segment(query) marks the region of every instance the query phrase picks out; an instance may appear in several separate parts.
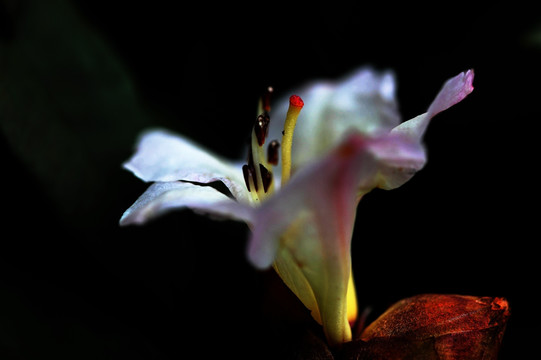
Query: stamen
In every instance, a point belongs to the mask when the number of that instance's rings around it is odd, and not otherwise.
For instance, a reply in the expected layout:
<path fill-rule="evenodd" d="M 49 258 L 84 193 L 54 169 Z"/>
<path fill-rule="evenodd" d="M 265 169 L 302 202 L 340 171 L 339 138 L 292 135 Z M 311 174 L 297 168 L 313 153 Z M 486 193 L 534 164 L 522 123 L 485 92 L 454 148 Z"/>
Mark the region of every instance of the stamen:
<path fill-rule="evenodd" d="M 273 89 L 270 85 L 266 90 L 262 97 L 262 108 L 263 112 L 268 113 L 270 112 L 270 100 Z"/>
<path fill-rule="evenodd" d="M 269 115 L 270 107 L 270 96 L 273 90 L 270 86 L 259 100 L 258 110 L 260 115 L 257 117 L 252 130 L 248 160 L 248 164 L 243 166 L 242 171 L 247 188 L 251 195 L 254 201 L 262 201 L 268 196 L 266 192 L 273 192 L 274 185 L 272 173 L 269 169 L 271 164 L 277 164 L 278 160 L 278 150 L 279 146 L 278 141 L 270 142 L 266 156 L 264 152 L 263 146 L 268 135 L 270 119 Z"/>
<path fill-rule="evenodd" d="M 263 185 L 260 172 L 259 164 L 265 161 L 262 147 L 260 139 L 261 135 L 264 131 L 264 126 L 260 126 L 260 121 L 259 116 L 254 125 L 252 133 L 251 148 L 249 152 L 250 159 L 249 157 L 248 163 L 251 167 L 253 174 L 253 180 L 255 189 L 257 193 L 258 198 L 260 198 L 262 194 L 259 190 L 263 189 Z M 263 144 L 264 142 L 264 135 L 262 139 Z"/>
<path fill-rule="evenodd" d="M 253 167 L 249 165 L 243 165 L 242 169 L 245 182 L 247 188 L 250 193 L 252 190 L 252 186 L 257 193 L 257 183 L 258 182 L 254 181 L 254 177 L 255 173 Z"/>
<path fill-rule="evenodd" d="M 248 167 L 248 165 L 243 165 L 242 167 L 243 177 L 244 175 L 245 184 L 246 186 L 248 191 L 251 192 L 249 181 L 250 177 L 250 173 Z"/>
<path fill-rule="evenodd" d="M 278 164 L 279 160 L 279 153 L 278 153 L 280 146 L 279 142 L 276 140 L 274 140 L 269 143 L 267 150 L 267 162 L 272 165 L 276 166 Z"/>
<path fill-rule="evenodd" d="M 297 119 L 304 104 L 303 100 L 297 95 L 292 95 L 289 100 L 289 107 L 287 112 L 283 134 L 282 147 L 282 185 L 289 180 L 290 175 L 291 171 L 291 152 L 294 129 L 296 124 Z"/>
<path fill-rule="evenodd" d="M 355 287 L 353 277 L 351 270 L 350 271 L 350 276 L 348 281 L 347 300 L 347 314 L 348 320 L 350 324 L 354 324 L 357 319 L 358 315 L 357 300 Z"/>
<path fill-rule="evenodd" d="M 261 174 L 264 191 L 266 193 L 267 193 L 272 182 L 272 173 L 268 171 L 268 169 L 264 166 L 261 163 L 259 166 L 260 170 L 260 174 Z"/>
<path fill-rule="evenodd" d="M 268 86 L 265 90 L 261 97 L 260 97 L 258 105 L 257 114 L 268 114 L 270 111 L 270 105 L 271 95 L 274 89 L 270 86 Z"/>
<path fill-rule="evenodd" d="M 258 116 L 254 125 L 254 130 L 259 146 L 263 146 L 263 145 L 268 134 L 268 130 L 270 119 L 270 118 L 267 114 L 263 114 Z"/>

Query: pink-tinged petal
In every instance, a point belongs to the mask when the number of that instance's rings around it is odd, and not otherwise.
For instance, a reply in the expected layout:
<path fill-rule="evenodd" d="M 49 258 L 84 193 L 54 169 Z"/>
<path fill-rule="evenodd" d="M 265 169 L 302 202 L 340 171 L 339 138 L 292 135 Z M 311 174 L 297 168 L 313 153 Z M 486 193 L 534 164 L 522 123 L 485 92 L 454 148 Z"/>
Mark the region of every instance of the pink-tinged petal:
<path fill-rule="evenodd" d="M 362 133 L 372 135 L 387 131 L 399 124 L 401 120 L 395 96 L 395 81 L 392 72 L 377 72 L 370 68 L 364 67 L 354 71 L 336 82 L 324 81 L 315 82 L 292 92 L 300 96 L 303 100 L 305 105 L 297 121 L 292 148 L 292 168 L 295 170 L 321 156 L 340 143 L 347 132 L 353 129 Z M 279 100 L 271 110 L 270 139 L 280 139 L 288 106 L 288 98 Z"/>
<path fill-rule="evenodd" d="M 422 169 L 426 162 L 426 153 L 422 145 L 417 142 L 409 142 L 394 135 L 390 135 L 390 139 L 395 138 L 394 142 L 392 141 L 378 144 L 373 146 L 372 151 L 378 161 L 379 165 L 377 180 L 377 187 L 387 190 L 394 189 L 401 186 L 414 176 L 416 172 Z"/>
<path fill-rule="evenodd" d="M 420 141 L 432 117 L 463 100 L 468 95 L 473 91 L 473 84 L 474 74 L 473 70 L 468 70 L 446 81 L 442 88 L 430 106 L 427 112 L 407 121 L 404 122 L 393 129 L 392 133 L 408 137 L 413 140 Z"/>
<path fill-rule="evenodd" d="M 239 203 L 209 186 L 202 186 L 184 182 L 172 181 L 174 182 L 157 182 L 151 185 L 136 201 L 130 208 L 125 211 L 120 221 L 120 225 L 143 224 L 154 218 L 170 211 L 184 208 L 188 208 L 194 211 L 222 218 L 243 221 L 251 223 L 253 210 L 250 206 Z"/>
<path fill-rule="evenodd" d="M 360 195 L 369 191 L 377 185 L 379 173 L 394 161 L 400 161 L 400 155 L 408 152 L 411 145 L 395 137 L 368 138 L 356 132 L 347 137 L 341 144 L 318 162 L 299 171 L 281 191 L 264 203 L 255 211 L 252 236 L 249 243 L 248 257 L 257 268 L 266 268 L 274 262 L 275 267 L 286 283 L 322 323 L 327 337 L 331 343 L 340 343 L 350 339 L 351 334 L 347 318 L 347 294 L 351 263 L 350 254 L 350 244 L 357 203 Z"/>
<path fill-rule="evenodd" d="M 241 202 L 249 202 L 250 197 L 243 180 L 241 167 L 231 162 L 221 159 L 199 146 L 181 136 L 162 130 L 149 130 L 142 135 L 137 145 L 136 153 L 122 166 L 131 171 L 138 177 L 147 182 L 159 181 L 164 182 L 181 180 L 202 183 L 208 183 L 220 181 L 226 185 L 234 197 Z"/>
<path fill-rule="evenodd" d="M 262 269 L 267 268 L 273 263 L 278 247 L 280 237 L 296 219 L 298 215 L 308 210 L 322 215 L 326 222 L 331 220 L 335 215 L 334 211 L 340 209 L 332 209 L 329 203 L 322 207 L 317 206 L 321 202 L 326 201 L 332 203 L 346 196 L 340 191 L 347 183 L 352 188 L 349 194 L 354 201 L 356 185 L 352 183 L 347 167 L 354 164 L 353 158 L 360 151 L 362 140 L 359 134 L 348 138 L 340 149 L 333 151 L 330 155 L 313 165 L 302 169 L 275 195 L 264 202 L 255 213 L 256 214 L 253 232 L 248 252 L 249 258 L 255 266 Z M 374 170 L 368 161 L 365 165 L 367 174 L 373 174 L 367 170 Z M 343 200 L 351 200 L 347 197 Z"/>
<path fill-rule="evenodd" d="M 439 113 L 460 102 L 474 90 L 473 85 L 474 73 L 473 69 L 462 73 L 448 80 L 444 85 L 442 89 L 438 94 L 436 98 L 432 103 L 427 111 L 428 117 L 432 117 Z"/>

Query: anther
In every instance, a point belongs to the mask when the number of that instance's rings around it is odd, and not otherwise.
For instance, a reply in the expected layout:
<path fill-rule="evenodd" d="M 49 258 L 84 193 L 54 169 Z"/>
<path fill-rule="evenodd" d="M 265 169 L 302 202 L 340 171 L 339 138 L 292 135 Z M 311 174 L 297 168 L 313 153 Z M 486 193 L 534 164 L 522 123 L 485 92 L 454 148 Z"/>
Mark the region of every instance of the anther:
<path fill-rule="evenodd" d="M 257 117 L 254 127 L 254 130 L 259 146 L 262 146 L 265 142 L 268 132 L 268 128 L 270 120 L 269 116 L 266 114 L 262 114 Z"/>
<path fill-rule="evenodd" d="M 272 182 L 272 173 L 267 170 L 262 164 L 259 164 L 260 171 L 263 185 L 264 191 L 266 194 Z"/>
<path fill-rule="evenodd" d="M 246 185 L 249 192 L 251 192 L 251 188 L 250 184 L 253 184 L 254 188 L 257 193 L 258 189 L 255 173 L 255 168 L 254 170 L 253 166 L 247 165 L 243 165 L 242 170 L 245 182 Z"/>
<path fill-rule="evenodd" d="M 267 150 L 267 162 L 272 165 L 277 165 L 279 160 L 279 149 L 280 145 L 278 141 L 274 140 L 269 143 Z"/>
<path fill-rule="evenodd" d="M 251 176 L 249 166 L 247 165 L 243 165 L 242 170 L 246 186 L 248 191 L 251 192 L 250 185 L 250 180 Z"/>
<path fill-rule="evenodd" d="M 262 97 L 262 108 L 265 113 L 269 113 L 270 111 L 270 100 L 273 89 L 271 86 L 268 86 Z"/>

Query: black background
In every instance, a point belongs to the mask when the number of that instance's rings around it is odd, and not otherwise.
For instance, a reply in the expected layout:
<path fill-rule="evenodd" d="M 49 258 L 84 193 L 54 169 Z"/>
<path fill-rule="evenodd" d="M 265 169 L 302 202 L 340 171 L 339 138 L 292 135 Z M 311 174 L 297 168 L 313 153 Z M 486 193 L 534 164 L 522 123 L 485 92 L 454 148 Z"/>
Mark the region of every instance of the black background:
<path fill-rule="evenodd" d="M 339 77 L 362 65 L 395 71 L 401 112 L 405 120 L 425 111 L 445 80 L 469 68 L 475 69 L 474 91 L 466 100 L 433 119 L 425 138 L 429 156 L 428 166 L 403 187 L 389 192 L 373 191 L 359 203 L 352 253 L 360 307 L 372 306 L 374 317 L 398 299 L 421 293 L 450 293 L 507 297 L 513 310 L 499 358 L 512 359 L 534 354 L 534 334 L 538 334 L 537 289 L 537 146 L 539 83 L 541 52 L 541 15 L 518 2 L 494 2 L 484 5 L 465 2 L 395 5 L 347 1 L 198 3 L 97 1 L 1 1 L 0 96 L 2 191 L 2 237 L 0 241 L 0 359 L 167 359 L 230 356 L 263 358 L 288 342 L 301 309 L 268 273 L 256 272 L 246 262 L 244 252 L 248 231 L 244 224 L 213 221 L 186 211 L 173 213 L 142 227 L 118 228 L 118 219 L 147 186 L 119 166 L 131 155 L 138 132 L 155 125 L 182 133 L 231 160 L 241 155 L 261 90 L 271 84 L 280 96 L 310 79 Z"/>

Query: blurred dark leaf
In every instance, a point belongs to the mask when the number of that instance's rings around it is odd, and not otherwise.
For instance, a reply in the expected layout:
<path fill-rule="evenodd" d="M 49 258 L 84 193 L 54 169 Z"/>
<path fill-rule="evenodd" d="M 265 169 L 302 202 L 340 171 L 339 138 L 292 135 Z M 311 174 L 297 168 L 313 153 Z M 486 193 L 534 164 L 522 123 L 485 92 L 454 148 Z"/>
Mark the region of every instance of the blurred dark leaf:
<path fill-rule="evenodd" d="M 114 177 L 107 176 L 121 171 L 120 164 L 130 153 L 135 136 L 148 122 L 130 79 L 123 66 L 114 53 L 102 40 L 99 35 L 85 24 L 69 2 L 62 0 L 44 2 L 28 0 L 17 3 L 6 2 L 3 18 L 8 19 L 4 38 L 0 46 L 0 126 L 5 140 L 55 202 L 70 223 L 99 224 L 110 214 L 99 209 L 115 208 L 110 204 L 116 200 L 117 185 Z"/>

